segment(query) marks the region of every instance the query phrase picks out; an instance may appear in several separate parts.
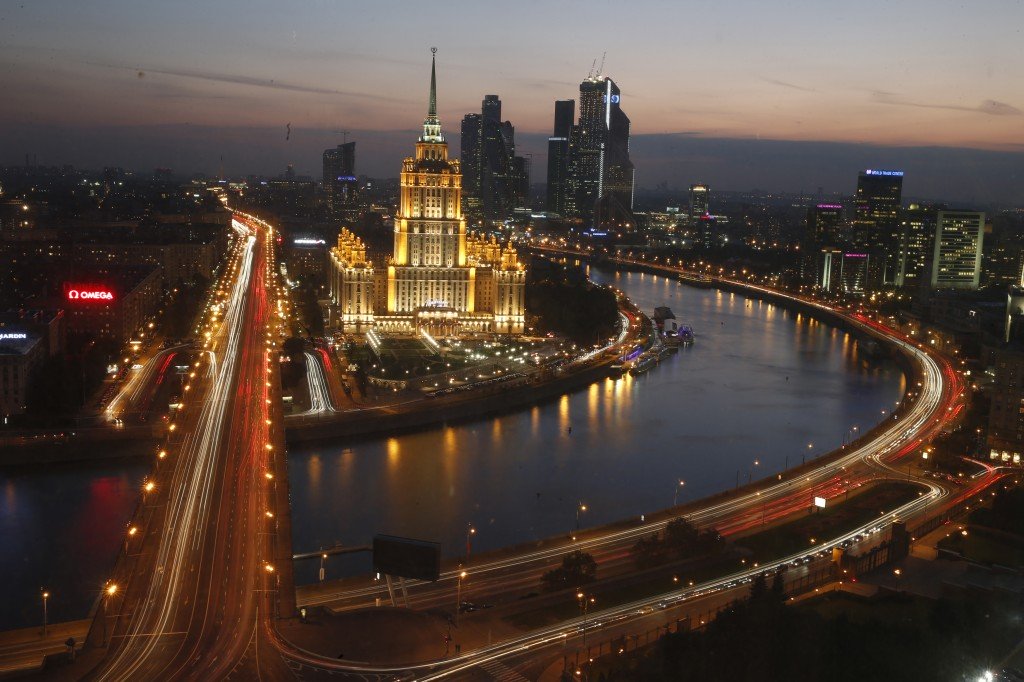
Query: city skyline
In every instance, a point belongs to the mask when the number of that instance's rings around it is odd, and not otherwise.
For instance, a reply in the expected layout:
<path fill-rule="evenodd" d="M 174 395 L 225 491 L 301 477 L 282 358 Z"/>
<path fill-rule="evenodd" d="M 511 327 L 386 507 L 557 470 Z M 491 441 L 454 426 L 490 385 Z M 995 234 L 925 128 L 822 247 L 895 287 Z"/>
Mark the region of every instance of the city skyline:
<path fill-rule="evenodd" d="M 384 10 L 350 16 L 343 6 L 323 6 L 303 14 L 268 5 L 252 12 L 176 10 L 114 3 L 61 9 L 62 22 L 46 21 L 57 5 L 37 4 L 3 11 L 5 46 L 0 49 L 9 95 L 1 106 L 3 164 L 20 164 L 29 152 L 42 164 L 117 165 L 139 169 L 168 165 L 181 172 L 278 173 L 289 163 L 315 176 L 321 150 L 342 141 L 341 129 L 360 141 L 360 173 L 386 177 L 404 153 L 402 143 L 422 113 L 423 89 L 418 66 L 431 43 L 440 43 L 440 119 L 451 128 L 487 94 L 499 94 L 521 140 L 522 153 L 533 155 L 534 182 L 543 181 L 553 101 L 576 96 L 578 82 L 601 64 L 620 86 L 632 119 L 638 187 L 652 187 L 663 182 L 682 188 L 699 179 L 724 189 L 852 191 L 850 160 L 865 150 L 883 158 L 863 164 L 908 167 L 908 195 L 1011 204 L 1023 201 L 1013 168 L 1024 159 L 1020 138 L 1022 106 L 1012 82 L 1013 43 L 1020 6 L 993 2 L 991 13 L 931 4 L 929 31 L 915 31 L 918 3 L 887 11 L 888 22 L 871 21 L 873 7 L 818 18 L 810 5 L 785 11 L 757 6 L 682 8 L 652 6 L 615 19 L 615 36 L 605 31 L 614 6 L 589 4 L 589 14 L 553 7 L 509 15 L 454 5 L 436 17 L 422 17 Z M 964 176 L 951 183 L 910 168 L 930 164 L 961 161 Z M 444 38 L 449 22 L 460 23 L 460 44 Z M 684 30 L 699 19 L 701 31 Z"/>

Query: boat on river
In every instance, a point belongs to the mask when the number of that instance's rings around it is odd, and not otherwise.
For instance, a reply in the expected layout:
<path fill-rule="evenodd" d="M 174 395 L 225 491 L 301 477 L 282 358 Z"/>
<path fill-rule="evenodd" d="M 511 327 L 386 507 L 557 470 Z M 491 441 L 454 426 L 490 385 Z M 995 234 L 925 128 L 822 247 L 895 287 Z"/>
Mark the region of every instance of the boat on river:
<path fill-rule="evenodd" d="M 658 364 L 659 358 L 658 354 L 656 353 L 647 352 L 640 356 L 634 363 L 629 370 L 629 373 L 634 376 L 637 376 L 646 372 Z"/>

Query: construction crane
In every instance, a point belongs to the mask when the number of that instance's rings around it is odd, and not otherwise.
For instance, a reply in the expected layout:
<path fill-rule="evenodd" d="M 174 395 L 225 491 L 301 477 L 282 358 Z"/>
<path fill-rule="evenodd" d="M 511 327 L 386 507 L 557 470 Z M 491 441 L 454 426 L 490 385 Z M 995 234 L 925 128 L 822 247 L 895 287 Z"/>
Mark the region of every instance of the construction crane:
<path fill-rule="evenodd" d="M 600 79 L 603 73 L 603 69 L 606 55 L 606 50 L 602 55 L 600 65 L 598 68 L 596 78 Z"/>
<path fill-rule="evenodd" d="M 334 130 L 336 131 L 331 131 L 335 134 L 342 134 L 343 136 L 343 144 L 347 143 L 347 135 L 348 135 L 350 131 L 344 130 Z"/>

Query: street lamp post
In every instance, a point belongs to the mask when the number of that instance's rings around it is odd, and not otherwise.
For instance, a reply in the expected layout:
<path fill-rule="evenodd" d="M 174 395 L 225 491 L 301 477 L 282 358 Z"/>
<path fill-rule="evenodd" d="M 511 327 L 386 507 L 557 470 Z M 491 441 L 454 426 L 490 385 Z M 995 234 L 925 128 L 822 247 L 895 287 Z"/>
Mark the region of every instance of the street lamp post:
<path fill-rule="evenodd" d="M 466 559 L 468 562 L 471 552 L 471 540 L 472 536 L 476 534 L 476 530 L 470 522 L 467 526 L 466 541 Z"/>
<path fill-rule="evenodd" d="M 44 639 L 47 635 L 48 623 L 48 599 L 50 595 L 48 591 L 43 590 L 41 594 L 42 598 L 43 606 L 43 635 Z"/>
<path fill-rule="evenodd" d="M 581 602 L 581 607 L 583 611 L 583 636 L 582 647 L 586 653 L 587 622 L 589 605 L 596 602 L 595 596 L 587 597 L 584 592 L 581 591 L 577 593 L 577 597 Z"/>
<path fill-rule="evenodd" d="M 467 572 L 463 570 L 458 574 L 457 589 L 457 594 L 455 616 L 455 625 L 458 629 L 459 614 L 461 609 L 461 587 L 463 579 L 467 576 Z"/>
<path fill-rule="evenodd" d="M 675 490 L 673 502 L 673 507 L 678 506 L 678 496 L 681 488 L 685 485 L 685 480 L 679 479 L 676 486 L 675 485 Z"/>
<path fill-rule="evenodd" d="M 580 519 L 581 513 L 587 511 L 587 506 L 581 501 L 579 501 L 576 508 L 576 530 L 578 531 L 580 528 Z"/>
<path fill-rule="evenodd" d="M 107 646 L 107 619 L 109 615 L 109 605 L 110 599 L 118 592 L 118 586 L 112 583 L 107 585 L 104 591 L 104 602 L 103 625 L 103 641 L 102 646 Z"/>

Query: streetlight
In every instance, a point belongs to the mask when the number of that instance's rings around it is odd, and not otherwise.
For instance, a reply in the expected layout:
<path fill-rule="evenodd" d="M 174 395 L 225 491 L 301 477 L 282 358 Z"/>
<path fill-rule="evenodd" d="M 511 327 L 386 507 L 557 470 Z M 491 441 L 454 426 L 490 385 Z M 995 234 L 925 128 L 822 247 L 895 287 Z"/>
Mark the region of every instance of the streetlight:
<path fill-rule="evenodd" d="M 476 530 L 471 523 L 467 524 L 466 543 L 466 558 L 468 562 L 471 551 L 471 537 L 476 534 Z"/>
<path fill-rule="evenodd" d="M 106 646 L 107 642 L 107 623 L 109 604 L 110 599 L 118 592 L 118 586 L 114 583 L 109 583 L 104 590 L 104 603 L 103 626 L 103 641 L 102 646 Z"/>
<path fill-rule="evenodd" d="M 584 650 L 586 650 L 587 620 L 589 605 L 596 602 L 596 598 L 593 596 L 587 597 L 584 592 L 581 591 L 576 594 L 578 600 L 581 600 L 581 607 L 583 611 L 583 640 L 582 645 Z"/>
<path fill-rule="evenodd" d="M 675 485 L 675 490 L 673 502 L 673 507 L 678 506 L 678 496 L 681 488 L 685 485 L 685 480 L 679 479 L 676 486 Z"/>
<path fill-rule="evenodd" d="M 50 595 L 48 591 L 43 590 L 41 593 L 43 605 L 43 635 L 44 639 L 47 635 L 48 621 L 48 612 L 47 608 L 48 604 L 48 599 Z"/>
<path fill-rule="evenodd" d="M 457 629 L 461 607 L 461 587 L 463 579 L 467 577 L 467 572 L 464 570 L 459 573 L 457 585 L 457 594 L 455 616 L 455 625 Z"/>
<path fill-rule="evenodd" d="M 576 530 L 578 531 L 580 528 L 580 517 L 581 513 L 587 511 L 587 506 L 580 500 L 577 505 L 576 512 Z"/>

